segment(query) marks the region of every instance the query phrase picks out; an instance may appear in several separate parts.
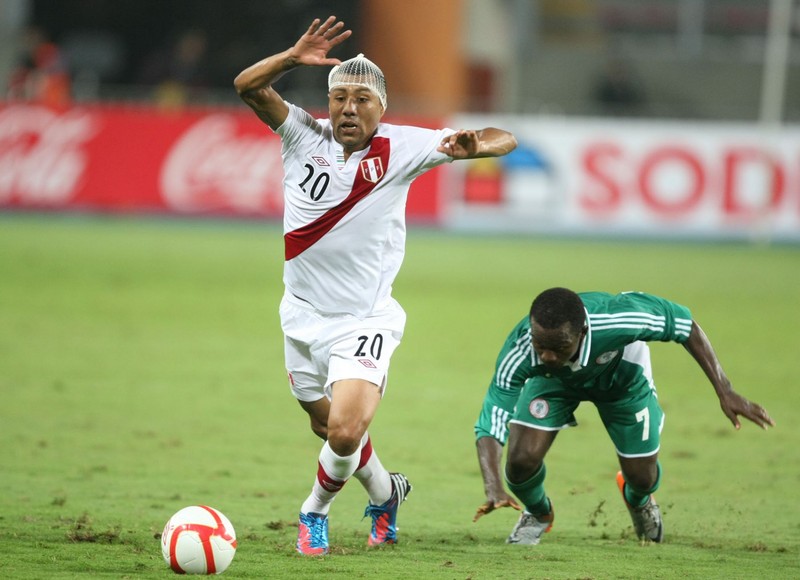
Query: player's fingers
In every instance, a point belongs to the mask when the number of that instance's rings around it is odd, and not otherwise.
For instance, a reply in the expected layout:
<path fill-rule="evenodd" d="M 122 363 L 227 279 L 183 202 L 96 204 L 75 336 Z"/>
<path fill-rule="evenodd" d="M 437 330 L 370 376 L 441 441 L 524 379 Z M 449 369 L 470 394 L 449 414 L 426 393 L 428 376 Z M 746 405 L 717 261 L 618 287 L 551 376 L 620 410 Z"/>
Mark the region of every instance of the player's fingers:
<path fill-rule="evenodd" d="M 758 407 L 756 412 L 750 418 L 754 422 L 764 429 L 766 429 L 770 426 L 774 426 L 775 422 L 763 408 Z"/>
<path fill-rule="evenodd" d="M 500 502 L 497 502 L 494 507 L 496 508 L 507 507 L 511 507 L 517 510 L 521 509 L 519 505 L 512 499 L 507 499 Z"/>
<path fill-rule="evenodd" d="M 340 21 L 336 23 L 325 31 L 324 36 L 326 39 L 330 39 L 334 37 L 344 27 L 344 23 Z"/>
<path fill-rule="evenodd" d="M 756 406 L 758 417 L 763 423 L 762 427 L 766 428 L 768 426 L 774 426 L 775 422 L 774 421 L 766 410 L 766 409 L 758 405 Z"/>
<path fill-rule="evenodd" d="M 319 18 L 315 18 L 312 22 L 307 31 L 306 30 L 306 34 L 310 34 L 308 35 L 314 34 L 318 26 L 319 26 L 320 20 Z"/>
<path fill-rule="evenodd" d="M 352 32 L 351 30 L 347 30 L 330 39 L 331 44 L 335 46 L 339 44 L 351 36 Z"/>
<path fill-rule="evenodd" d="M 476 131 L 472 130 L 462 130 L 457 133 L 459 142 L 467 143 L 473 141 L 477 139 L 477 135 Z"/>
<path fill-rule="evenodd" d="M 473 522 L 475 522 L 481 517 L 492 511 L 494 509 L 494 505 L 490 502 L 486 502 L 480 506 L 477 510 L 475 515 L 473 518 Z"/>
<path fill-rule="evenodd" d="M 736 429 L 740 429 L 740 423 L 738 419 L 738 413 L 727 405 L 722 403 L 721 409 L 724 414 L 729 420 Z"/>
<path fill-rule="evenodd" d="M 318 32 L 324 36 L 326 32 L 330 29 L 334 22 L 335 22 L 336 18 L 335 16 L 329 16 L 325 21 L 319 28 Z"/>

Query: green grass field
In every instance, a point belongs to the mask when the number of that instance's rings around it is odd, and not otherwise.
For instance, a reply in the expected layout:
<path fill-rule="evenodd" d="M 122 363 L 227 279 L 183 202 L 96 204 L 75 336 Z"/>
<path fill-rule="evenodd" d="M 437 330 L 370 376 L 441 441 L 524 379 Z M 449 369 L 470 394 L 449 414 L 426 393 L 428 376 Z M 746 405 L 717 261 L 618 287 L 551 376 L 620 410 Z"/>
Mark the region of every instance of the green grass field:
<path fill-rule="evenodd" d="M 282 240 L 278 227 L 269 224 L 15 216 L 0 219 L 0 578 L 164 578 L 173 576 L 161 557 L 158 535 L 170 514 L 187 505 L 203 503 L 222 509 L 236 527 L 240 547 L 226 578 L 598 579 L 605 578 L 800 578 L 800 387 L 797 374 L 800 344 L 800 248 L 791 246 L 709 245 L 450 236 L 427 230 L 410 230 L 407 257 L 394 291 L 409 315 L 404 341 L 393 360 L 389 388 L 370 433 L 385 466 L 408 474 L 415 490 L 400 512 L 400 545 L 374 552 L 364 547 L 370 522 L 361 518 L 367 497 L 356 481 L 349 483 L 331 509 L 331 556 L 305 560 L 294 553 L 297 511 L 311 486 L 319 445 L 286 385 L 277 309 L 281 293 Z M 665 473 L 658 496 L 665 518 L 665 544 L 644 546 L 636 540 L 614 482 L 615 455 L 592 406 L 579 408 L 580 427 L 561 433 L 548 458 L 547 489 L 557 510 L 554 529 L 537 548 L 503 544 L 518 514 L 506 509 L 471 523 L 483 495 L 471 431 L 502 340 L 539 291 L 556 284 L 579 290 L 644 290 L 688 305 L 711 339 L 737 390 L 770 410 L 778 426 L 765 432 L 748 423 L 737 433 L 727 421 L 699 368 L 678 344 L 653 345 L 655 379 L 667 417 L 660 456 Z"/>

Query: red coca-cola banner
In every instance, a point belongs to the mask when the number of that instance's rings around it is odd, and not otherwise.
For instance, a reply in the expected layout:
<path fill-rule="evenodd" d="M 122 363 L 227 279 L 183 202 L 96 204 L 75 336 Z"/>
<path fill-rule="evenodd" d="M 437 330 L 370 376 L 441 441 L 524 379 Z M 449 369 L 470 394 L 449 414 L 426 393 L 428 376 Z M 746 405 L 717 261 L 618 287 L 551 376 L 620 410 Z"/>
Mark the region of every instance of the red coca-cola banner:
<path fill-rule="evenodd" d="M 279 138 L 247 109 L 228 108 L 166 112 L 144 107 L 106 106 L 77 107 L 59 111 L 36 105 L 0 105 L 0 208 L 167 213 L 277 218 L 282 215 L 283 204 L 282 185 L 283 173 Z M 410 221 L 437 222 L 440 211 L 438 178 L 435 170 L 418 178 L 412 187 L 407 210 Z M 435 127 L 437 123 L 421 122 L 417 119 L 414 124 Z M 390 122 L 404 122 L 409 120 L 386 119 Z"/>

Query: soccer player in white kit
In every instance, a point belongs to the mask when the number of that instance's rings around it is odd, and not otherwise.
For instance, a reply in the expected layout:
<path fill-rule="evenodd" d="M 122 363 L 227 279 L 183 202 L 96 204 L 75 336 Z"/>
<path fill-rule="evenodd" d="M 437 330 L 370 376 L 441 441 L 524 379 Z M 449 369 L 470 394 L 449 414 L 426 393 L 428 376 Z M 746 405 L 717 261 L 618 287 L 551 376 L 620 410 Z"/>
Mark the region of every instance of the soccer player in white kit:
<path fill-rule="evenodd" d="M 320 555 L 328 553 L 328 514 L 331 503 L 351 475 L 361 482 L 370 497 L 366 511 L 373 519 L 368 545 L 392 544 L 397 542 L 396 513 L 412 487 L 404 475 L 387 471 L 378 458 L 367 432 L 385 389 L 390 358 L 402 338 L 406 314 L 390 293 L 404 256 L 406 198 L 412 180 L 433 167 L 452 160 L 506 155 L 517 146 L 512 134 L 494 127 L 480 130 L 436 130 L 380 123 L 387 104 L 384 75 L 378 67 L 362 55 L 344 62 L 326 55 L 352 34 L 333 15 L 323 22 L 316 18 L 292 48 L 264 59 L 241 72 L 233 82 L 238 93 L 263 121 L 281 137 L 284 172 L 285 291 L 280 310 L 291 391 L 309 416 L 312 430 L 325 441 L 319 456 L 317 475 L 310 494 L 301 507 L 296 548 L 302 555 Z M 334 66 L 329 75 L 329 119 L 316 119 L 303 110 L 283 100 L 271 85 L 286 72 L 298 66 Z"/>

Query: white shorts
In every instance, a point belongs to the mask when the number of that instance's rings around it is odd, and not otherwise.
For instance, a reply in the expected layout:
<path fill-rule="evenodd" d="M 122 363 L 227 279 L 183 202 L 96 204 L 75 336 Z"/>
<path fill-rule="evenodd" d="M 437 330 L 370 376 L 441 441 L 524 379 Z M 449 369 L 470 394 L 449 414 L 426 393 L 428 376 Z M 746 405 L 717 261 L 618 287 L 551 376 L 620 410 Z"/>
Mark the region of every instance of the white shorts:
<path fill-rule="evenodd" d="M 385 389 L 391 356 L 400 343 L 405 327 L 406 315 L 399 303 L 392 299 L 387 306 L 363 319 L 347 314 L 328 314 L 319 312 L 306 302 L 286 293 L 281 301 L 280 310 L 281 323 L 284 334 L 285 360 L 291 391 L 298 400 L 310 402 L 331 396 L 331 383 L 345 379 L 363 379 L 378 385 L 382 396 Z"/>

